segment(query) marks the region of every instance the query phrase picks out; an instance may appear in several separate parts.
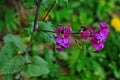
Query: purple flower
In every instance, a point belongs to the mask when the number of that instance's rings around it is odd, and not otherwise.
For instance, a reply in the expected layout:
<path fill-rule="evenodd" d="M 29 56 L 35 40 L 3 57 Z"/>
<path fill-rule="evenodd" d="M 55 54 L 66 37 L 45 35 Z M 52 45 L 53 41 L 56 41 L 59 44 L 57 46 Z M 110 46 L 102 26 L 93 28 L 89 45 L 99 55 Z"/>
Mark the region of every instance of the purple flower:
<path fill-rule="evenodd" d="M 95 51 L 96 53 L 102 51 L 100 50 L 104 48 L 104 43 L 100 43 L 98 44 L 93 44 L 93 47 L 97 50 Z"/>
<path fill-rule="evenodd" d="M 100 25 L 101 29 L 108 28 L 108 26 L 102 22 L 99 22 L 99 27 Z"/>
<path fill-rule="evenodd" d="M 64 26 L 60 24 L 57 26 L 61 26 L 61 28 L 56 29 L 56 34 L 61 37 L 56 37 L 56 45 L 59 47 L 55 49 L 59 52 L 60 52 L 64 50 L 65 48 L 69 48 L 70 44 L 69 34 L 72 33 L 71 29 L 69 27 L 65 28 L 64 27 Z"/>
<path fill-rule="evenodd" d="M 56 48 L 57 51 L 60 52 L 64 50 L 64 48 L 60 47 L 61 48 Z"/>
<path fill-rule="evenodd" d="M 92 28 L 88 27 L 84 27 L 85 32 L 84 30 L 81 34 L 81 38 L 85 40 L 92 35 L 93 35 L 94 32 Z"/>
<path fill-rule="evenodd" d="M 94 35 L 96 39 L 100 41 L 101 42 L 105 42 L 106 41 L 106 37 L 107 37 L 103 31 L 104 30 L 100 30 L 99 32 Z"/>
<path fill-rule="evenodd" d="M 63 34 L 65 38 L 66 37 L 69 37 L 69 34 L 72 32 L 70 28 L 69 27 L 65 28 L 63 27 L 65 26 L 61 26 L 60 24 L 61 28 L 56 29 L 56 33 L 59 34 Z"/>
<path fill-rule="evenodd" d="M 82 32 L 81 37 L 82 39 L 86 40 L 90 35 L 90 34 L 86 32 Z"/>
<path fill-rule="evenodd" d="M 64 37 L 69 37 L 69 34 L 73 32 L 71 30 L 68 26 L 67 28 L 65 28 L 63 33 L 64 35 Z"/>
<path fill-rule="evenodd" d="M 102 30 L 106 37 L 108 36 L 109 32 L 108 26 L 102 22 L 99 22 L 99 24 L 101 28 L 100 30 Z"/>
<path fill-rule="evenodd" d="M 100 42 L 96 37 L 97 36 L 93 36 L 90 41 L 90 44 L 94 46 L 92 47 L 94 47 L 96 51 L 94 52 L 99 52 L 103 47 L 104 49 L 104 42 Z"/>
<path fill-rule="evenodd" d="M 99 30 L 95 33 L 94 34 L 91 38 L 90 43 L 92 46 L 93 44 L 93 48 L 94 47 L 96 51 L 94 52 L 98 52 L 105 47 L 104 46 L 104 45 L 106 41 L 106 39 L 109 33 L 109 29 L 108 29 L 107 25 L 101 22 L 99 24 L 101 28 L 100 30 Z"/>
<path fill-rule="evenodd" d="M 95 36 L 92 36 L 90 42 L 90 44 L 94 45 L 92 44 L 98 44 L 98 41 Z"/>
<path fill-rule="evenodd" d="M 56 34 L 62 34 L 63 30 L 64 30 L 64 26 L 60 27 L 62 28 L 57 28 L 56 30 Z"/>
<path fill-rule="evenodd" d="M 59 52 L 60 52 L 64 50 L 65 48 L 69 48 L 70 44 L 70 40 L 71 39 L 67 38 L 56 37 L 56 45 L 59 47 L 55 49 Z"/>

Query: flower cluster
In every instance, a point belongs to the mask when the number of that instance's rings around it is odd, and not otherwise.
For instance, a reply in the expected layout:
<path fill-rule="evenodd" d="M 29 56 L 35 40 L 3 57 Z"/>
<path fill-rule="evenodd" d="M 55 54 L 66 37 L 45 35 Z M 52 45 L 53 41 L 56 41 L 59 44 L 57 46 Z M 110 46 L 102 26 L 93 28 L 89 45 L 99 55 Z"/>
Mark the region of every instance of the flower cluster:
<path fill-rule="evenodd" d="M 88 39 L 86 38 L 90 37 L 90 44 L 94 47 L 96 51 L 94 52 L 98 52 L 105 47 L 104 46 L 104 45 L 106 41 L 107 35 L 108 37 L 109 30 L 107 25 L 101 22 L 99 22 L 100 30 L 99 30 L 96 32 L 94 32 L 92 28 L 86 27 L 85 27 L 87 31 L 88 29 L 88 32 L 84 31 L 83 31 L 81 35 L 82 39 Z"/>
<path fill-rule="evenodd" d="M 69 27 L 65 28 L 63 25 L 59 25 L 57 25 L 62 27 L 57 29 L 56 30 L 56 34 L 58 35 L 55 39 L 56 41 L 56 45 L 59 46 L 55 49 L 59 52 L 60 52 L 64 50 L 65 48 L 69 48 L 70 46 L 70 41 L 69 34 L 72 32 Z"/>
<path fill-rule="evenodd" d="M 87 26 L 82 28 L 84 29 L 80 32 L 75 34 L 81 34 L 81 38 L 84 40 L 88 40 L 86 39 L 90 38 L 90 44 L 95 48 L 95 52 L 100 52 L 100 50 L 104 48 L 104 45 L 106 41 L 106 39 L 109 33 L 109 30 L 107 25 L 101 22 L 99 22 L 100 29 L 96 32 L 92 29 L 94 28 L 88 27 Z M 70 46 L 70 40 L 69 35 L 73 33 L 69 27 L 66 28 L 62 25 L 58 25 L 61 26 L 60 28 L 56 29 L 56 35 L 57 33 L 56 41 L 56 45 L 59 46 L 55 49 L 59 52 L 60 52 L 64 50 L 65 48 L 69 48 Z"/>

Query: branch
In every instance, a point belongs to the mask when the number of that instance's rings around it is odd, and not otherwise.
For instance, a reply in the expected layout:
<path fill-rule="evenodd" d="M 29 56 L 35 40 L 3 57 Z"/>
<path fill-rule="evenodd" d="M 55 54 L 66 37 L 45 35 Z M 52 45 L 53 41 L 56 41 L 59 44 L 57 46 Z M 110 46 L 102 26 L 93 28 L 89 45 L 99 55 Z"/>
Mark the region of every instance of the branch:
<path fill-rule="evenodd" d="M 25 51 L 25 55 L 28 54 L 31 48 L 32 44 L 33 33 L 37 27 L 36 25 L 37 25 L 38 18 L 39 14 L 39 11 L 42 0 L 38 0 L 37 4 L 36 2 L 37 7 L 35 16 L 33 28 L 32 33 L 31 31 L 30 41 L 29 41 L 27 49 Z"/>
<path fill-rule="evenodd" d="M 46 32 L 57 33 L 55 31 L 47 30 L 43 30 L 39 28 L 34 30 L 37 31 Z M 83 31 L 79 31 L 77 32 L 73 32 L 69 34 L 81 34 L 82 32 Z"/>
<path fill-rule="evenodd" d="M 42 0 L 38 0 L 37 4 L 36 2 L 37 7 L 35 16 L 33 28 L 33 32 L 35 29 L 37 24 L 39 13 L 39 11 Z"/>
<path fill-rule="evenodd" d="M 50 8 L 47 12 L 43 18 L 42 22 L 43 21 L 45 21 L 46 17 L 47 17 L 54 6 L 54 3 L 55 5 L 56 1 L 54 1 L 51 6 Z"/>

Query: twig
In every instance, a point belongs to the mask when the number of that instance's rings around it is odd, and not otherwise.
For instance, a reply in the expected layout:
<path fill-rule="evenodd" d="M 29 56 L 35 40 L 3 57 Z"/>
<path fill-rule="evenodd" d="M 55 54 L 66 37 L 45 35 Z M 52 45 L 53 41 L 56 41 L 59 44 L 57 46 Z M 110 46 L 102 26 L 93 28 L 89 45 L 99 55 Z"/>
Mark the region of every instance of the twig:
<path fill-rule="evenodd" d="M 51 6 L 50 8 L 47 12 L 43 18 L 42 22 L 43 21 L 45 21 L 46 17 L 47 17 L 54 6 L 54 3 L 55 5 L 56 1 L 54 1 Z"/>
<path fill-rule="evenodd" d="M 26 56 L 29 52 L 31 48 L 32 44 L 33 33 L 37 27 L 37 25 L 36 27 L 38 19 L 39 11 L 42 0 L 38 0 L 37 5 L 36 3 L 37 7 L 35 17 L 34 22 L 33 29 L 31 33 L 30 40 L 28 44 L 28 46 L 26 50 L 25 49 L 25 54 Z"/>
<path fill-rule="evenodd" d="M 46 32 L 57 33 L 55 31 L 45 30 L 43 30 L 39 28 L 34 30 L 37 31 Z"/>
<path fill-rule="evenodd" d="M 34 30 L 37 31 L 46 32 L 57 33 L 55 31 L 47 30 L 43 30 L 39 28 Z M 68 34 L 81 34 L 83 32 L 81 31 L 77 31 L 79 32 L 74 32 Z"/>

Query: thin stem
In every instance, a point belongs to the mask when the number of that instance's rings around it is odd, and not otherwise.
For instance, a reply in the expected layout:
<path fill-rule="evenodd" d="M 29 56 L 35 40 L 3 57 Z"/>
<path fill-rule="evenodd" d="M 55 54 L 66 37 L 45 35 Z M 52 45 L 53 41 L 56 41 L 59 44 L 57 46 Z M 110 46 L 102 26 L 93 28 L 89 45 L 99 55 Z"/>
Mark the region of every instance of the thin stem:
<path fill-rule="evenodd" d="M 42 0 L 38 0 L 37 5 L 37 7 L 35 17 L 34 21 L 33 30 L 35 29 L 37 24 L 39 12 L 41 1 L 42 3 Z"/>
<path fill-rule="evenodd" d="M 44 30 L 37 28 L 39 29 L 35 29 L 35 31 L 39 31 L 46 32 L 57 33 L 54 31 L 48 30 Z"/>
<path fill-rule="evenodd" d="M 54 31 L 48 30 L 36 29 L 35 30 L 35 31 L 39 31 L 46 32 L 57 33 Z M 77 32 L 73 32 L 69 34 L 81 34 L 83 32 L 81 31 Z"/>
<path fill-rule="evenodd" d="M 29 52 L 31 48 L 32 44 L 33 33 L 37 27 L 36 24 L 37 26 L 38 17 L 39 13 L 40 5 L 42 1 L 43 0 L 38 0 L 37 5 L 37 7 L 35 16 L 33 28 L 32 33 L 31 31 L 30 41 L 29 41 L 27 49 L 25 51 L 26 56 Z"/>
<path fill-rule="evenodd" d="M 83 32 L 81 31 L 77 32 L 73 32 L 69 34 L 81 34 Z"/>
<path fill-rule="evenodd" d="M 47 17 L 54 6 L 56 2 L 57 1 L 54 1 L 51 6 L 50 8 L 47 12 L 43 18 L 43 21 L 45 21 L 46 17 Z"/>

